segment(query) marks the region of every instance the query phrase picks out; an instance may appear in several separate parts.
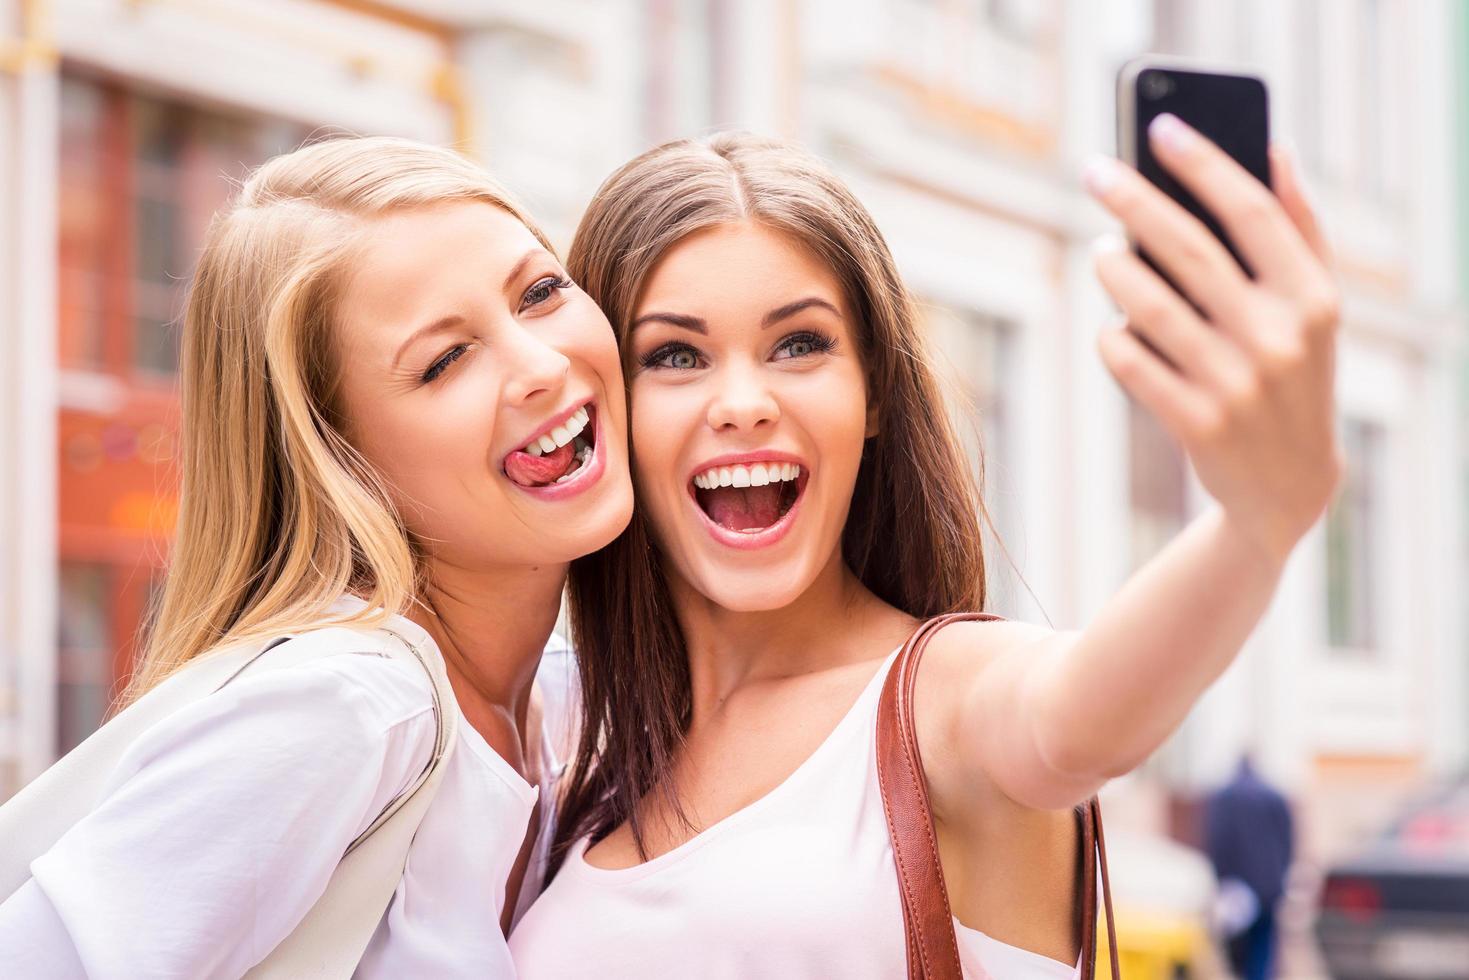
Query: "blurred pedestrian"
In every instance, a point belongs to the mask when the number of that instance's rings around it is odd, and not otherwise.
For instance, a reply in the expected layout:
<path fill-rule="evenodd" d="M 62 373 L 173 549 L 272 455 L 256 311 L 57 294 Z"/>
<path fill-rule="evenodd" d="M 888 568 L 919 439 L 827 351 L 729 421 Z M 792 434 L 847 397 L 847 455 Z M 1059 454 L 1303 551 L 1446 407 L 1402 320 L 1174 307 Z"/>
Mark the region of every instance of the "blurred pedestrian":
<path fill-rule="evenodd" d="M 1293 853 L 1293 822 L 1289 803 L 1281 793 L 1259 776 L 1248 755 L 1242 758 L 1232 779 L 1208 797 L 1205 808 L 1206 848 L 1220 883 L 1220 924 L 1226 940 L 1229 959 L 1235 974 L 1247 980 L 1264 980 L 1272 975 L 1277 933 L 1276 907 L 1282 896 Z"/>

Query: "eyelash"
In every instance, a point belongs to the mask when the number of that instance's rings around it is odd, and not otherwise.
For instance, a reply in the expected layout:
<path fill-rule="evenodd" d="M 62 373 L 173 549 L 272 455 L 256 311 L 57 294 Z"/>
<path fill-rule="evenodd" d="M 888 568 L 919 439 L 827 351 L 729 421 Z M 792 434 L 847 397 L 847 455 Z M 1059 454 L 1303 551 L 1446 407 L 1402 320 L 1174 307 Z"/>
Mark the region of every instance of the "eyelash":
<path fill-rule="evenodd" d="M 421 377 L 421 381 L 426 384 L 439 378 L 451 364 L 468 352 L 470 345 L 462 343 L 453 347 L 425 370 Z M 562 276 L 546 276 L 534 283 L 526 292 L 522 302 L 522 312 L 528 305 L 533 306 L 547 302 L 552 297 L 549 293 L 542 299 L 528 304 L 524 301 L 536 291 L 543 288 L 557 291 L 569 288 L 574 284 L 569 278 Z"/>
<path fill-rule="evenodd" d="M 529 305 L 533 306 L 548 301 L 552 294 L 548 293 L 545 298 L 534 303 L 527 304 L 525 300 L 535 291 L 543 288 L 558 291 L 569 288 L 575 284 L 567 277 L 559 275 L 543 277 L 532 285 L 526 292 L 521 305 L 522 312 Z"/>
<path fill-rule="evenodd" d="M 691 345 L 681 342 L 670 342 L 659 347 L 639 359 L 640 366 L 644 369 L 692 370 L 692 368 L 678 368 L 662 363 L 674 355 L 687 351 L 699 356 L 698 350 Z M 803 331 L 784 337 L 776 347 L 777 353 L 798 342 L 804 342 L 811 345 L 810 353 L 803 355 L 791 355 L 804 357 L 829 352 L 836 347 L 836 340 L 824 334 L 813 331 Z"/>
<path fill-rule="evenodd" d="M 430 366 L 423 374 L 421 378 L 422 382 L 426 384 L 435 380 L 455 361 L 469 351 L 469 344 L 460 343 L 452 348 Z"/>

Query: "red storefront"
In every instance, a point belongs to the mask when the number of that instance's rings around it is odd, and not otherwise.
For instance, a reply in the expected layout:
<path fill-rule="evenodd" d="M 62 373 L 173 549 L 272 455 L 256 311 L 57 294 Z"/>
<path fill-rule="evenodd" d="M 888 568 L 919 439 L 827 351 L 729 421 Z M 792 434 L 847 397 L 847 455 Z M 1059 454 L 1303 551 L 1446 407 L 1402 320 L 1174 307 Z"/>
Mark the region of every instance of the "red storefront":
<path fill-rule="evenodd" d="M 119 85 L 107 79 L 68 72 L 63 77 L 61 113 L 59 267 L 59 354 L 62 376 L 58 424 L 59 574 L 58 750 L 64 751 L 94 729 L 131 664 L 137 637 L 159 578 L 177 508 L 178 325 L 184 289 L 210 217 L 250 166 L 299 142 L 306 134 L 296 125 L 202 109 Z"/>

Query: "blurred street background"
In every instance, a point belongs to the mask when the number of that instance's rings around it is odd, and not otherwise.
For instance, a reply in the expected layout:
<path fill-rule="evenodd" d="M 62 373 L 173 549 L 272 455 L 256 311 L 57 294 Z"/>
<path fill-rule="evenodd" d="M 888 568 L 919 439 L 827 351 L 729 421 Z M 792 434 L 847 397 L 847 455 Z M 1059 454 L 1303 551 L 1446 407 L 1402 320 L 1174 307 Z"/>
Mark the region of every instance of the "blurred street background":
<path fill-rule="evenodd" d="M 1095 354 L 1094 336 L 1111 311 L 1091 272 L 1090 243 L 1110 225 L 1079 189 L 1088 156 L 1114 150 L 1114 73 L 1128 57 L 1150 51 L 1228 62 L 1262 73 L 1271 89 L 1274 135 L 1298 155 L 1335 248 L 1345 297 L 1338 398 L 1350 472 L 1331 513 L 1295 554 L 1273 608 L 1242 656 L 1163 752 L 1103 795 L 1132 977 L 1221 976 L 1206 939 L 1216 886 L 1204 847 L 1203 795 L 1228 780 L 1244 754 L 1293 808 L 1297 857 L 1282 901 L 1282 976 L 1469 977 L 1469 942 L 1433 925 L 1469 915 L 1469 651 L 1464 602 L 1469 551 L 1469 354 L 1465 347 L 1469 212 L 1469 4 L 1446 0 L 125 0 L 0 0 L 0 801 L 95 729 L 128 665 L 164 560 L 175 505 L 177 313 L 207 220 L 252 165 L 324 132 L 392 133 L 456 145 L 482 161 L 526 201 L 564 250 L 585 201 L 616 164 L 665 139 L 734 126 L 797 139 L 830 161 L 873 212 L 916 293 L 958 391 L 1001 540 L 989 548 L 996 613 L 1076 628 L 1206 502 L 1172 442 L 1122 396 Z M 1434 885 L 1442 910 L 1392 876 L 1394 864 L 1464 873 Z M 1382 932 L 1396 903 L 1421 906 L 1395 938 Z"/>

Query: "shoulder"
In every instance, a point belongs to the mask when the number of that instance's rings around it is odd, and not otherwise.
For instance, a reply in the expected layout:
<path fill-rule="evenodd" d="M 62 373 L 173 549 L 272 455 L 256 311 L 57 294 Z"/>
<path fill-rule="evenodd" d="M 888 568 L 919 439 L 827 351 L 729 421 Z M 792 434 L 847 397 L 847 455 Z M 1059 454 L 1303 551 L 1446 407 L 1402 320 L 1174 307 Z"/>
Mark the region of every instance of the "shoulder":
<path fill-rule="evenodd" d="M 218 689 L 179 708 L 148 729 L 129 750 L 130 770 L 165 757 L 197 757 L 222 753 L 272 759 L 279 763 L 336 757 L 345 761 L 400 754 L 400 742 L 412 757 L 422 754 L 419 749 L 433 744 L 435 727 L 433 686 L 425 671 L 410 658 L 393 654 L 392 637 L 365 630 L 325 627 L 308 630 L 253 659 Z"/>
<path fill-rule="evenodd" d="M 931 638 L 919 669 L 918 685 L 957 696 L 986 671 L 1004 663 L 1010 656 L 1040 649 L 1060 634 L 1049 628 L 1015 620 L 962 620 L 944 626 Z"/>
<path fill-rule="evenodd" d="M 402 641 L 382 630 L 325 625 L 298 633 L 263 653 L 214 695 L 226 700 L 257 699 L 266 694 L 285 705 L 308 704 L 325 713 L 348 711 L 389 724 L 421 711 L 431 711 L 434 703 L 433 684 L 427 672 Z"/>
<path fill-rule="evenodd" d="M 933 636 L 917 672 L 915 699 L 915 725 L 936 810 L 947 800 L 978 812 L 1006 798 L 977 761 L 985 756 L 982 746 L 994 739 L 1007 737 L 1000 716 L 1009 714 L 995 700 L 1006 692 L 1014 692 L 1018 673 L 1035 667 L 1036 659 L 1047 655 L 1048 645 L 1064 635 L 1044 626 L 1009 620 L 972 620 L 948 624 Z"/>

